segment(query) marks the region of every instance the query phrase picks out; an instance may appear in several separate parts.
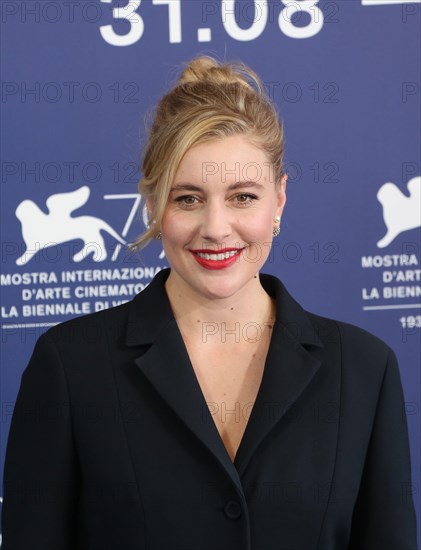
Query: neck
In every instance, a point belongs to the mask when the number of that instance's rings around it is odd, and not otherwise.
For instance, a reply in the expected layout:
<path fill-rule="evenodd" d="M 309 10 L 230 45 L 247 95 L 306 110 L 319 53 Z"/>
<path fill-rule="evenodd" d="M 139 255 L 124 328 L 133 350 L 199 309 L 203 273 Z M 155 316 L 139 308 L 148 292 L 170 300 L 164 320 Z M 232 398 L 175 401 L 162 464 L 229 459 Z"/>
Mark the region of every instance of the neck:
<path fill-rule="evenodd" d="M 247 333 L 247 338 L 255 338 L 258 331 L 264 331 L 275 322 L 276 312 L 276 304 L 274 299 L 266 292 L 261 283 L 258 275 L 232 296 L 221 298 L 207 297 L 197 293 L 181 279 L 174 277 L 170 274 L 165 284 L 165 288 L 176 320 L 183 334 L 188 335 L 189 339 L 197 338 L 203 339 L 204 334 L 212 337 L 215 341 L 219 340 L 218 334 L 223 336 L 222 332 L 227 331 L 226 341 L 234 341 L 233 337 L 229 337 L 230 331 L 236 330 L 241 334 Z"/>

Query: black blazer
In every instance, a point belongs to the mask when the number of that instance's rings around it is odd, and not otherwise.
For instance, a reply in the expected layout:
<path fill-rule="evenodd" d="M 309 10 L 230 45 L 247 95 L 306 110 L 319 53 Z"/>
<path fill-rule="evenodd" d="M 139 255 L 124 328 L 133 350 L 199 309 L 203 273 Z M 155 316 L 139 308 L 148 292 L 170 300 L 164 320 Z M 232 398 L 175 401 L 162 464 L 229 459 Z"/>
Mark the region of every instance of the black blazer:
<path fill-rule="evenodd" d="M 277 316 L 259 392 L 234 462 L 230 460 L 199 386 L 164 287 L 169 268 L 158 273 L 148 287 L 127 304 L 66 322 L 53 328 L 40 337 L 22 379 L 8 442 L 4 477 L 3 550 L 416 550 L 416 523 L 412 498 L 407 426 L 398 365 L 393 351 L 376 337 L 352 325 L 327 319 L 304 311 L 275 276 L 260 274 L 262 285 L 277 301 Z"/>

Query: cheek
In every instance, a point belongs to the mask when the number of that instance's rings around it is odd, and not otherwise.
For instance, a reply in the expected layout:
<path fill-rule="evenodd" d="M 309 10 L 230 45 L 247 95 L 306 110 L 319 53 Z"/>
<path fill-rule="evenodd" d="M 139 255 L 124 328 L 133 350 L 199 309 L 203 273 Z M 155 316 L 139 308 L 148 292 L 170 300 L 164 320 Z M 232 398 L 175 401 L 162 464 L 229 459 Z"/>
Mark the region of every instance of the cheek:
<path fill-rule="evenodd" d="M 272 211 L 268 209 L 268 210 L 260 215 L 255 217 L 248 225 L 248 230 L 253 233 L 254 233 L 256 237 L 260 236 L 261 237 L 271 234 L 272 230 L 273 220 Z"/>
<path fill-rule="evenodd" d="M 169 245 L 182 245 L 186 243 L 191 236 L 192 230 L 191 223 L 188 223 L 188 219 L 182 217 L 171 213 L 166 213 L 163 217 L 161 225 L 162 231 Z"/>

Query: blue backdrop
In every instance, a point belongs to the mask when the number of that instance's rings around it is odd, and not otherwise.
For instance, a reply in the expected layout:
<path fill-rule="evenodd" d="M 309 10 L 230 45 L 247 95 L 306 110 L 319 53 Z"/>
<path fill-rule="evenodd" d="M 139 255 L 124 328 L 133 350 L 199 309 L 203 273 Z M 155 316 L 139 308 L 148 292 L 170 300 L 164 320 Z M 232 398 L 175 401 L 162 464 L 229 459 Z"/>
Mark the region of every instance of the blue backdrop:
<path fill-rule="evenodd" d="M 181 63 L 202 52 L 226 60 L 242 60 L 261 75 L 268 93 L 278 105 L 286 136 L 287 203 L 279 235 L 263 271 L 280 277 L 294 297 L 309 311 L 357 324 L 382 338 L 395 350 L 399 360 L 410 434 L 414 500 L 420 513 L 420 401 L 421 303 L 420 234 L 421 212 L 420 129 L 420 2 L 405 0 L 236 0 L 155 0 L 31 1 L 3 1 L 1 5 L 2 42 L 1 239 L 1 405 L 1 467 L 20 377 L 40 333 L 53 324 L 133 298 L 167 262 L 157 241 L 140 254 L 129 254 L 119 241 L 131 242 L 144 228 L 136 190 L 140 152 L 145 139 L 145 115 L 178 76 Z"/>

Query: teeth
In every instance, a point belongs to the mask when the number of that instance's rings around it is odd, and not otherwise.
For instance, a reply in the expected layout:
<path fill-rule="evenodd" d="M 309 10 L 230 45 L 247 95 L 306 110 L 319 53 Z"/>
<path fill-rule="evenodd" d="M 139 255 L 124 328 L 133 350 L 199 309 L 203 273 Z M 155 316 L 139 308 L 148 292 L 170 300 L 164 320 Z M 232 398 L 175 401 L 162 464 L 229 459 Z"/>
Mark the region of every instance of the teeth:
<path fill-rule="evenodd" d="M 238 254 L 241 251 L 231 251 L 229 252 L 217 254 L 197 253 L 198 256 L 202 258 L 207 260 L 220 261 L 228 258 Z"/>

